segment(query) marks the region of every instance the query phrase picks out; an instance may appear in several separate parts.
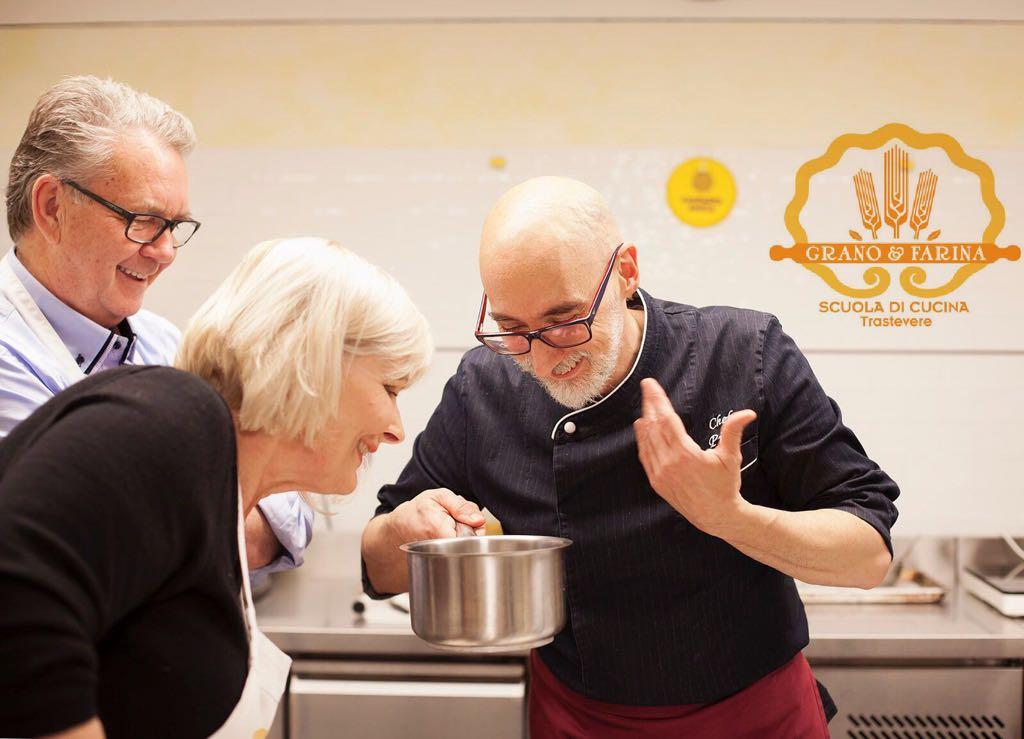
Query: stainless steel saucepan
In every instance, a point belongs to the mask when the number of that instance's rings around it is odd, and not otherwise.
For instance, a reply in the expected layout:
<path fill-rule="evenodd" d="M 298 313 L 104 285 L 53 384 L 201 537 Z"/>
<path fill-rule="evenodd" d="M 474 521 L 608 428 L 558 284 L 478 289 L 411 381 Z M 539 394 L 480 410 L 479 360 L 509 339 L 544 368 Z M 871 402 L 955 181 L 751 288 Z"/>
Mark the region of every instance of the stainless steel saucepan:
<path fill-rule="evenodd" d="M 414 632 L 427 642 L 445 649 L 478 652 L 499 652 L 529 649 L 548 643 L 564 627 L 565 618 L 563 551 L 573 542 L 563 538 L 540 536 L 508 535 L 504 536 L 469 536 L 413 542 L 400 547 L 406 552 L 409 566 L 411 619 Z"/>

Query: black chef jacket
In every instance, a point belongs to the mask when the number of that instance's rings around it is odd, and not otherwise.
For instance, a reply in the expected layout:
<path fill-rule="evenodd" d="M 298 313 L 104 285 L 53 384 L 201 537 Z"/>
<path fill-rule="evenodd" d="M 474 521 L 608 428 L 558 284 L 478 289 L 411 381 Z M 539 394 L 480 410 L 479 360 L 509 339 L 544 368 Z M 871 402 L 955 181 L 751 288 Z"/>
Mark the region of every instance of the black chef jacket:
<path fill-rule="evenodd" d="M 743 554 L 726 542 L 699 530 L 654 492 L 639 461 L 632 423 L 641 413 L 641 379 L 653 376 L 664 388 L 694 441 L 705 449 L 717 443 L 722 420 L 731 412 L 751 408 L 759 417 L 744 431 L 741 495 L 751 503 L 791 511 L 832 508 L 847 511 L 873 526 L 891 551 L 890 529 L 896 519 L 897 485 L 867 455 L 853 432 L 843 425 L 839 408 L 823 391 L 801 351 L 771 314 L 725 307 L 698 308 L 655 299 L 640 290 L 630 306 L 647 312 L 643 340 L 635 365 L 619 386 L 597 403 L 572 413 L 558 404 L 510 358 L 479 347 L 467 352 L 427 425 L 415 441 L 413 455 L 396 484 L 380 489 L 378 516 L 427 489 L 447 488 L 489 509 L 502 523 L 505 533 L 560 536 L 573 540 L 565 558 L 568 625 L 539 655 L 552 672 L 569 687 L 592 699 L 628 705 L 669 705 L 713 702 L 739 691 L 788 662 L 808 641 L 807 620 L 792 578 Z M 376 595 L 364 575 L 366 592 Z"/>

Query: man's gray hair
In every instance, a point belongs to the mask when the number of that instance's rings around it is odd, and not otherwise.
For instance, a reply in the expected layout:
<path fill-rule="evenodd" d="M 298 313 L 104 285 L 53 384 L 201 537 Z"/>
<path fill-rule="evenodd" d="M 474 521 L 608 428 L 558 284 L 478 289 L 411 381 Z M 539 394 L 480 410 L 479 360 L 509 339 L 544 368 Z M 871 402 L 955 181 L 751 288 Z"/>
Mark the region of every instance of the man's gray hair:
<path fill-rule="evenodd" d="M 148 132 L 185 157 L 195 146 L 195 135 L 191 121 L 162 101 L 114 80 L 87 76 L 73 76 L 64 79 L 42 94 L 30 115 L 28 124 L 11 162 L 6 197 L 8 226 L 12 240 L 16 241 L 32 227 L 31 194 L 35 182 L 41 175 L 50 174 L 63 180 L 86 180 L 106 172 L 117 147 L 126 133 L 139 130 Z"/>

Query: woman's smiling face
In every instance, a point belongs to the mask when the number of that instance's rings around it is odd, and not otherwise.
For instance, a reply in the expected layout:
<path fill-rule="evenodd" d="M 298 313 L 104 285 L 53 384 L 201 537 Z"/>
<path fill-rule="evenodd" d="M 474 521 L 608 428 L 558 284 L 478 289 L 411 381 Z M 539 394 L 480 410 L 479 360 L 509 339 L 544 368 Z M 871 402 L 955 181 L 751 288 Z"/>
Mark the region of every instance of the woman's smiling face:
<path fill-rule="evenodd" d="M 349 494 L 357 487 L 359 470 L 366 458 L 377 450 L 381 444 L 397 444 L 404 440 L 405 434 L 397 404 L 397 394 L 409 384 L 390 375 L 390 364 L 379 357 L 357 356 L 345 368 L 341 403 L 335 418 L 317 441 L 314 451 L 308 492 L 331 494 Z"/>

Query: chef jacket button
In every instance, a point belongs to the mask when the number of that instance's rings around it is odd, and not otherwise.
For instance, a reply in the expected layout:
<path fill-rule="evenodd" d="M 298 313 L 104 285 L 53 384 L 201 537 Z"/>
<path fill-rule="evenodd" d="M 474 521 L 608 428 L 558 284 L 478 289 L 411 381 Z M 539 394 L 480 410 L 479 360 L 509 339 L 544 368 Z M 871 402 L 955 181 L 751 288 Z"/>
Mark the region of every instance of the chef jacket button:
<path fill-rule="evenodd" d="M 577 428 L 575 422 L 569 421 L 564 424 L 563 429 L 566 434 L 573 434 Z"/>
<path fill-rule="evenodd" d="M 122 346 L 121 345 L 120 341 L 115 341 L 114 345 L 114 349 L 118 349 Z"/>
<path fill-rule="evenodd" d="M 76 362 L 79 366 L 80 365 L 84 363 L 84 357 L 81 353 L 76 358 Z"/>

